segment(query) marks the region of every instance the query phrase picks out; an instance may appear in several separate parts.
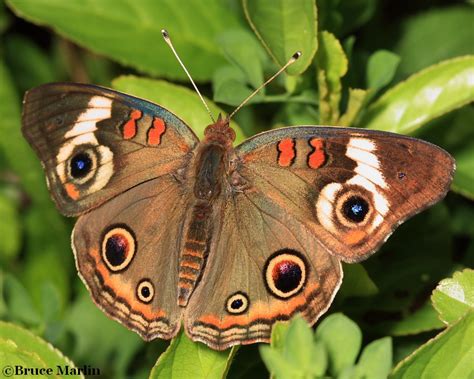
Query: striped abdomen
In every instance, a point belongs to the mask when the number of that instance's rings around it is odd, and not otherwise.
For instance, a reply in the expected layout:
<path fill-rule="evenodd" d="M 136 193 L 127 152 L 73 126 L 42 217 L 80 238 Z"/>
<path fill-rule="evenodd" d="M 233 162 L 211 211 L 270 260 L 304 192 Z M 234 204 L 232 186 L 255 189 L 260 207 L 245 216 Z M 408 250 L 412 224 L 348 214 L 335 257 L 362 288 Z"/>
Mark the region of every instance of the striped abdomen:
<path fill-rule="evenodd" d="M 179 263 L 178 302 L 179 306 L 186 306 L 190 297 L 202 275 L 204 269 L 208 251 L 212 235 L 212 210 L 214 202 L 221 192 L 221 184 L 223 179 L 225 166 L 224 162 L 225 150 L 222 146 L 214 144 L 210 144 L 204 146 L 200 153 L 197 161 L 194 191 L 195 202 L 193 206 L 192 213 L 185 234 L 184 244 Z"/>
<path fill-rule="evenodd" d="M 201 276 L 204 268 L 207 252 L 210 234 L 209 218 L 211 209 L 209 208 L 209 204 L 201 204 L 194 205 L 191 222 L 186 234 L 183 250 L 180 257 L 179 268 L 178 295 L 178 304 L 181 306 L 186 306 L 190 296 Z"/>

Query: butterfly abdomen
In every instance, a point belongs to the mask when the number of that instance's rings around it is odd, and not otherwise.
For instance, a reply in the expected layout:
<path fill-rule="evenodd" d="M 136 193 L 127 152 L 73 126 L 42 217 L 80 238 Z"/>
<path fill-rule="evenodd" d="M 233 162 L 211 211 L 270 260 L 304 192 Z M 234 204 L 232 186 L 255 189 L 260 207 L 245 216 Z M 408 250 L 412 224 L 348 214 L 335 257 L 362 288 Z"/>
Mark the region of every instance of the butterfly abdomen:
<path fill-rule="evenodd" d="M 209 221 L 211 216 L 212 209 L 209 202 L 200 200 L 194 205 L 189 226 L 185 235 L 184 246 L 180 257 L 179 268 L 178 293 L 178 304 L 181 306 L 186 306 L 190 297 L 200 278 L 201 278 L 207 256 L 208 246 L 211 226 Z"/>
<path fill-rule="evenodd" d="M 188 225 L 185 235 L 183 249 L 180 257 L 179 270 L 178 295 L 178 304 L 181 306 L 186 306 L 190 297 L 196 286 L 202 274 L 205 264 L 209 244 L 212 233 L 212 214 L 214 201 L 220 195 L 222 187 L 222 183 L 225 173 L 226 148 L 221 145 L 216 143 L 205 144 L 202 146 L 197 156 L 195 172 L 195 181 L 193 189 L 195 199 Z"/>

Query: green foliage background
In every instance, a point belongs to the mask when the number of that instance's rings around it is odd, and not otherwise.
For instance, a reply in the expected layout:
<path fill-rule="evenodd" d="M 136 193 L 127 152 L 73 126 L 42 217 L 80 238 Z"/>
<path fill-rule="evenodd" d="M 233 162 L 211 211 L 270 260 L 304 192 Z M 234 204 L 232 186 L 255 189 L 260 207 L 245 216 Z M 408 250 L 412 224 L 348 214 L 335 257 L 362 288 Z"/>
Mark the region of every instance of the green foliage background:
<path fill-rule="evenodd" d="M 154 0 L 0 0 L 0 319 L 0 364 L 47 367 L 63 364 L 98 367 L 103 377 L 166 378 L 261 378 L 272 372 L 276 378 L 382 378 L 390 375 L 396 378 L 472 378 L 474 353 L 474 273 L 474 239 L 474 13 L 472 1 L 320 0 L 268 0 Z M 138 336 L 105 317 L 92 303 L 75 270 L 69 239 L 74 221 L 60 216 L 49 197 L 41 166 L 20 133 L 21 96 L 26 89 L 51 81 L 77 81 L 104 85 L 155 101 L 178 114 L 200 135 L 210 120 L 161 36 L 160 29 L 167 28 L 181 57 L 211 103 L 213 113 L 230 111 L 299 49 L 304 56 L 242 109 L 233 123 L 240 141 L 256 133 L 283 125 L 322 124 L 364 127 L 414 135 L 445 147 L 457 160 L 457 170 L 451 192 L 444 201 L 402 225 L 378 253 L 362 264 L 346 265 L 344 283 L 327 316 L 312 330 L 301 320 L 275 327 L 271 346 L 247 346 L 218 353 L 189 340 L 182 334 L 171 343 L 159 340 L 145 344 Z"/>

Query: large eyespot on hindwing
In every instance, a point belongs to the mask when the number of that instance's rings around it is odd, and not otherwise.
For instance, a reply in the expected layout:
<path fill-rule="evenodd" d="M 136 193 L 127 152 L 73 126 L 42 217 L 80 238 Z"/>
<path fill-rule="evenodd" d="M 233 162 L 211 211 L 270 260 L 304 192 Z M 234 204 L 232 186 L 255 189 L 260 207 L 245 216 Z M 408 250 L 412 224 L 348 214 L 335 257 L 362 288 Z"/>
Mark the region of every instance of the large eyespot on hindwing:
<path fill-rule="evenodd" d="M 241 291 L 235 293 L 228 297 L 225 303 L 225 308 L 228 313 L 235 315 L 241 314 L 247 311 L 249 307 L 250 303 L 248 296 L 243 292 L 239 292 Z"/>
<path fill-rule="evenodd" d="M 139 283 L 137 287 L 137 291 L 136 293 L 137 297 L 141 302 L 146 303 L 150 303 L 153 299 L 155 293 L 154 286 L 150 280 L 148 279 L 142 279 Z"/>
<path fill-rule="evenodd" d="M 304 257 L 297 251 L 290 249 L 281 249 L 272 254 L 267 260 L 264 268 L 263 275 L 264 282 L 269 293 L 278 298 L 283 299 L 287 299 L 299 293 L 304 287 L 308 274 L 308 266 Z"/>
<path fill-rule="evenodd" d="M 100 245 L 101 245 L 101 256 L 107 267 L 114 272 L 124 271 L 130 264 L 137 250 L 137 242 L 133 232 L 126 224 L 116 224 L 107 228 L 103 234 Z"/>

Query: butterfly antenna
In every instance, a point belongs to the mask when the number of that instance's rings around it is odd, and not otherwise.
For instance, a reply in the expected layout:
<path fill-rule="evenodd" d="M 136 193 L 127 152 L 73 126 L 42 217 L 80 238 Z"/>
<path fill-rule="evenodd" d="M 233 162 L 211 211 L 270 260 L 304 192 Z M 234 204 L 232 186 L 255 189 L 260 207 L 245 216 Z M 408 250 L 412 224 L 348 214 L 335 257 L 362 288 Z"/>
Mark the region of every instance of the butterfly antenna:
<path fill-rule="evenodd" d="M 245 99 L 242 102 L 230 115 L 229 118 L 230 119 L 252 98 L 264 87 L 272 81 L 280 74 L 289 66 L 298 60 L 302 54 L 300 51 L 296 51 L 298 52 L 294 53 L 287 63 L 282 67 L 271 77 L 261 85 Z"/>
<path fill-rule="evenodd" d="M 163 37 L 165 41 L 171 49 L 179 63 L 187 75 L 195 90 L 200 98 L 206 109 L 213 123 L 215 123 L 216 122 L 208 106 L 188 71 L 178 55 L 172 43 L 168 32 L 164 29 L 162 29 L 161 32 Z"/>

